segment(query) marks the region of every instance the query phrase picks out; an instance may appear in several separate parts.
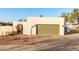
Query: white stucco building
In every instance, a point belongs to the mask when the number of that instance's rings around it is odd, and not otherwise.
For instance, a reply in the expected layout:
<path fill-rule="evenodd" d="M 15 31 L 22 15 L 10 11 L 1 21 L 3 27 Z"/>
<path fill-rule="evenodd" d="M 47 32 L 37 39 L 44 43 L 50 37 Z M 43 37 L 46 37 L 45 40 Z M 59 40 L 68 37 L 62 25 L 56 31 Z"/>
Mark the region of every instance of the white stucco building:
<path fill-rule="evenodd" d="M 19 25 L 22 25 L 22 29 L 21 27 L 22 30 L 20 34 L 27 35 L 64 35 L 64 18 L 60 17 L 27 17 L 27 20 L 25 21 L 15 21 L 13 22 L 13 26 L 0 26 L 0 35 L 10 35 L 8 34 L 14 31 L 18 33 L 18 30 L 16 30 L 20 28 L 15 28 Z"/>
<path fill-rule="evenodd" d="M 16 27 L 19 23 L 20 24 L 23 26 L 23 34 L 26 35 L 53 35 L 51 34 L 55 35 L 53 34 L 60 35 L 64 35 L 64 18 L 60 17 L 27 17 L 27 21 L 21 22 L 13 22 L 13 30 L 16 31 L 17 31 Z"/>

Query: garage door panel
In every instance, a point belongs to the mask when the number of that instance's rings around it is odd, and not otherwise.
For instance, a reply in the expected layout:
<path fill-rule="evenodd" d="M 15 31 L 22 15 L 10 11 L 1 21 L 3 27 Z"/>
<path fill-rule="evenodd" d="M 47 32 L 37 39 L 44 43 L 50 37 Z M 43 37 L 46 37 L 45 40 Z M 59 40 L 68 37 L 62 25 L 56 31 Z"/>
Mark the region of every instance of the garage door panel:
<path fill-rule="evenodd" d="M 37 35 L 59 35 L 59 25 L 53 24 L 49 25 L 51 24 L 41 24 L 37 25 Z"/>

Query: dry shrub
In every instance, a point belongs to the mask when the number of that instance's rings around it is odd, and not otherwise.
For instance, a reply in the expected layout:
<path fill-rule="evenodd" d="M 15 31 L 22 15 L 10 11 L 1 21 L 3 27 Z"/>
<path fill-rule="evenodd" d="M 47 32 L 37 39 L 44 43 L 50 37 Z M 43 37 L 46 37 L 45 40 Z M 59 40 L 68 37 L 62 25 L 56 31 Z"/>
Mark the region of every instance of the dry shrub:
<path fill-rule="evenodd" d="M 13 31 L 8 35 L 16 35 L 17 33 L 17 31 Z"/>

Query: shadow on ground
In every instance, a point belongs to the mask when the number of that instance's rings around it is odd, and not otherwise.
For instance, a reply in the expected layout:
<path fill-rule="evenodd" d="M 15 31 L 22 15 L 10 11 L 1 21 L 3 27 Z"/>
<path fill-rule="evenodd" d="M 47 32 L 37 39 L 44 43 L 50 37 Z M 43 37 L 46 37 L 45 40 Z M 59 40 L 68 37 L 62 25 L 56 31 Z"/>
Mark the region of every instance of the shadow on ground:
<path fill-rule="evenodd" d="M 50 45 L 48 45 L 41 47 L 41 50 L 39 47 L 39 43 L 37 47 L 39 48 L 36 50 L 43 51 L 66 51 L 79 50 L 79 39 L 74 39 L 76 40 L 64 40 L 52 41 L 48 44 Z M 44 45 L 44 42 L 43 43 Z M 48 42 L 47 41 L 47 43 L 48 43 Z"/>

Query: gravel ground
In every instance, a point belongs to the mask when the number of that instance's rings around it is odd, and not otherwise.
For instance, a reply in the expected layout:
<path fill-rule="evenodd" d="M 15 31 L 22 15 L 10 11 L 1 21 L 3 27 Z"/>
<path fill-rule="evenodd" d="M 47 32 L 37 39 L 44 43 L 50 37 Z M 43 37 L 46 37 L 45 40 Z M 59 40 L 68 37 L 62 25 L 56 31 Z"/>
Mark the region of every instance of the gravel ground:
<path fill-rule="evenodd" d="M 71 34 L 63 36 L 31 36 L 23 35 L 9 36 L 2 36 L 4 37 L 0 36 L 0 50 L 3 51 L 37 51 L 35 50 L 40 51 L 78 51 L 79 49 L 79 33 L 75 33 L 77 34 Z"/>

